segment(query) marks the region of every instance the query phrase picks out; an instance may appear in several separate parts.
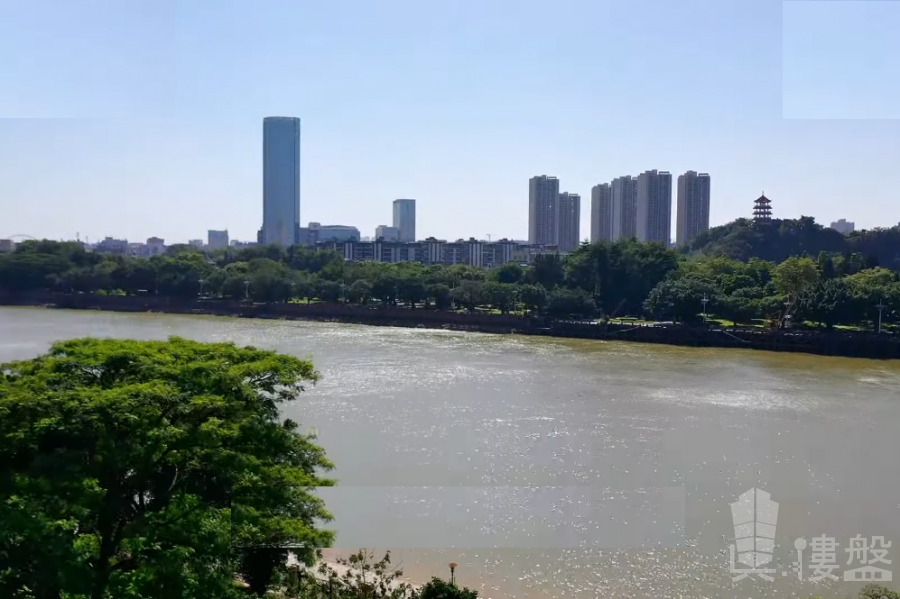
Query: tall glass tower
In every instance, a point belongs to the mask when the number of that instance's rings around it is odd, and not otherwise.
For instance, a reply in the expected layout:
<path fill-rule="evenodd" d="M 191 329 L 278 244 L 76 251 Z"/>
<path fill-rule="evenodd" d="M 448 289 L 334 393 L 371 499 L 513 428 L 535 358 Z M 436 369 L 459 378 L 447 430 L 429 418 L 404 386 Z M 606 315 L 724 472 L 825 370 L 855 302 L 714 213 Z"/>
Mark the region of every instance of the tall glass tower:
<path fill-rule="evenodd" d="M 416 201 L 413 199 L 398 199 L 393 202 L 393 227 L 397 228 L 399 232 L 399 241 L 404 242 L 416 242 Z"/>
<path fill-rule="evenodd" d="M 267 245 L 276 244 L 286 247 L 294 245 L 300 222 L 300 119 L 293 117 L 265 117 L 263 123 L 263 222 L 261 242 Z"/>

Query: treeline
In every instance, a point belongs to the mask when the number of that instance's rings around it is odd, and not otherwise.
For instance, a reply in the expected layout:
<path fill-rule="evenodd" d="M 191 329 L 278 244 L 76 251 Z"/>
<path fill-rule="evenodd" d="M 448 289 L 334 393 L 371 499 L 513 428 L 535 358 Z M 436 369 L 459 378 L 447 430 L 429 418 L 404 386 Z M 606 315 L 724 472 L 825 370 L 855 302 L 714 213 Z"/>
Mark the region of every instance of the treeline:
<path fill-rule="evenodd" d="M 889 327 L 897 323 L 900 305 L 900 282 L 897 272 L 879 266 L 875 259 L 860 253 L 820 253 L 813 258 L 802 254 L 775 263 L 754 257 L 744 262 L 720 255 L 688 254 L 658 245 L 627 241 L 585 244 L 566 257 L 551 254 L 538 256 L 532 265 L 507 264 L 494 269 L 412 263 L 347 262 L 337 253 L 302 248 L 256 247 L 205 252 L 188 246 L 170 247 L 166 254 L 147 259 L 90 253 L 74 242 L 33 241 L 20 244 L 14 252 L 0 256 L 0 289 L 16 292 L 50 290 L 72 293 L 150 294 L 184 298 L 219 298 L 271 302 L 343 302 L 364 305 L 397 305 L 415 309 L 467 310 L 538 315 L 554 318 L 599 318 L 640 317 L 662 321 L 701 322 L 704 315 L 739 324 L 791 323 L 817 327 L 875 327 L 879 317 Z"/>
<path fill-rule="evenodd" d="M 776 219 L 767 224 L 760 226 L 747 219 L 740 219 L 712 229 L 694 238 L 688 249 L 692 252 L 699 252 L 712 256 L 721 255 L 745 262 L 753 258 L 779 263 L 790 257 L 803 255 L 818 256 L 820 252 L 845 255 L 859 254 L 884 267 L 894 270 L 900 270 L 900 226 L 889 228 L 877 228 L 844 235 L 835 230 L 816 223 L 814 218 L 804 216 L 797 219 Z"/>

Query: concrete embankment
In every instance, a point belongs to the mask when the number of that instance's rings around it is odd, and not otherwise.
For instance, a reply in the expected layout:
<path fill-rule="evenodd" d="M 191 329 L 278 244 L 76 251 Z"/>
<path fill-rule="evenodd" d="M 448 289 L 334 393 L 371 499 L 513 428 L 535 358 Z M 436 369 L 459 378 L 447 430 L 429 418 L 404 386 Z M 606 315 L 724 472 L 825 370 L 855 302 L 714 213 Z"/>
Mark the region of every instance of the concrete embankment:
<path fill-rule="evenodd" d="M 601 340 L 612 340 L 700 347 L 740 348 L 880 359 L 900 359 L 900 337 L 893 335 L 848 331 L 771 331 L 749 328 L 723 329 L 689 326 L 656 326 L 604 325 L 582 322 L 564 322 L 510 315 L 468 314 L 436 310 L 341 305 L 320 303 L 308 304 L 268 303 L 264 304 L 223 300 L 188 300 L 158 296 L 106 296 L 87 294 L 40 293 L 12 294 L 0 292 L 0 305 L 39 306 L 51 308 L 210 315 L 255 318 L 313 320 L 384 326 L 431 328 L 503 334 L 518 334 Z"/>

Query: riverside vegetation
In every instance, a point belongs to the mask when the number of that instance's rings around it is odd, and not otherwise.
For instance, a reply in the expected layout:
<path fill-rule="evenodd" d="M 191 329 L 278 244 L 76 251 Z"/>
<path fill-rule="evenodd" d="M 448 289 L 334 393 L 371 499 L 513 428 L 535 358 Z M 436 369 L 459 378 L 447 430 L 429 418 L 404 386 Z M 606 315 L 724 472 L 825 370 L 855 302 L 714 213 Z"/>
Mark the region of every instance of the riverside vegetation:
<path fill-rule="evenodd" d="M 538 315 L 555 319 L 630 318 L 690 323 L 701 321 L 703 313 L 727 324 L 759 326 L 782 321 L 789 312 L 793 325 L 829 329 L 838 327 L 873 330 L 880 318 L 886 330 L 895 330 L 900 321 L 900 229 L 886 229 L 843 236 L 806 218 L 775 222 L 759 228 L 744 220 L 707 231 L 682 252 L 636 241 L 585 243 L 569 256 L 539 255 L 529 267 L 509 263 L 493 269 L 411 263 L 346 262 L 338 253 L 301 248 L 255 247 L 207 252 L 188 246 L 171 246 L 165 254 L 147 259 L 89 253 L 76 243 L 31 240 L 18 245 L 14 252 L 0 256 L 0 289 L 12 293 L 49 290 L 66 292 L 129 295 L 153 294 L 179 298 L 216 297 L 267 302 L 343 302 L 364 305 L 396 305 L 416 308 Z"/>

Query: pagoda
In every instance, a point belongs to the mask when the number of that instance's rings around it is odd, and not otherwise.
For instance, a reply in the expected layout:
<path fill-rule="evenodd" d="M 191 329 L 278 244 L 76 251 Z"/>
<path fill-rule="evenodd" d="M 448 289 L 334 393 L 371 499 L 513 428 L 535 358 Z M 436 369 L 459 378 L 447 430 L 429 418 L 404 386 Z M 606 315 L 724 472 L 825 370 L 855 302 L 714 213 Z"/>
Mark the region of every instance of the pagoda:
<path fill-rule="evenodd" d="M 771 201 L 764 194 L 754 201 L 753 216 L 754 223 L 766 223 L 771 221 L 772 216 Z"/>

